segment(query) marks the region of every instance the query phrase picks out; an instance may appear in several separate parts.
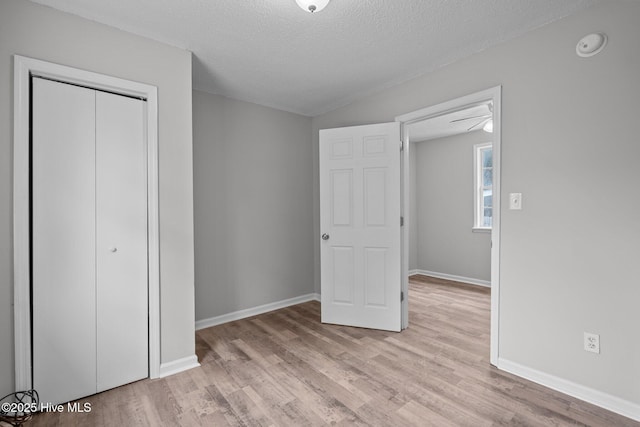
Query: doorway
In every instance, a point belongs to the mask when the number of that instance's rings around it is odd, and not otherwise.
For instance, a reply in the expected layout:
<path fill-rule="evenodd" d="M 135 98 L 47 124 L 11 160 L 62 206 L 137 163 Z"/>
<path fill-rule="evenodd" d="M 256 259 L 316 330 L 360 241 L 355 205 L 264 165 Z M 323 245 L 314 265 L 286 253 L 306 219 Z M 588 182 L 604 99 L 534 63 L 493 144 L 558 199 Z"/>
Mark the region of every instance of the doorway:
<path fill-rule="evenodd" d="M 412 187 L 411 182 L 411 151 L 413 147 L 410 141 L 424 140 L 426 134 L 434 131 L 435 126 L 428 126 L 443 119 L 448 122 L 455 121 L 462 126 L 466 119 L 475 120 L 465 128 L 473 130 L 477 127 L 483 127 L 491 121 L 492 131 L 492 201 L 490 220 L 492 222 L 490 230 L 481 226 L 487 222 L 481 220 L 483 212 L 477 211 L 473 226 L 477 231 L 490 233 L 490 251 L 491 263 L 490 270 L 491 302 L 491 331 L 490 358 L 491 364 L 498 365 L 499 318 L 500 204 L 501 103 L 501 86 L 492 88 L 396 117 L 396 121 L 401 122 L 403 143 L 402 166 L 402 214 L 407 225 L 412 223 L 412 212 L 410 204 Z M 410 227 L 402 227 L 402 287 L 404 295 L 408 295 L 409 281 L 410 232 Z M 408 298 L 405 298 L 402 305 L 402 325 L 405 329 L 409 325 Z M 481 193 L 475 204 L 482 201 Z"/>
<path fill-rule="evenodd" d="M 157 133 L 158 123 L 157 88 L 152 86 L 25 57 L 14 55 L 14 201 L 14 316 L 15 380 L 16 390 L 32 389 L 33 383 L 31 362 L 32 358 L 31 260 L 32 256 L 30 218 L 31 207 L 30 190 L 31 181 L 30 144 L 31 77 L 38 77 L 147 100 L 147 106 L 145 118 L 146 152 L 145 162 L 146 170 L 148 257 L 148 280 L 149 352 L 148 356 L 149 376 L 154 379 L 160 375 L 159 266 L 158 180 L 158 142 Z"/>
<path fill-rule="evenodd" d="M 146 139 L 144 134 L 146 101 L 32 76 L 31 187 L 32 357 L 33 385 L 43 402 L 63 403 L 148 377 L 147 213 L 145 159 Z"/>

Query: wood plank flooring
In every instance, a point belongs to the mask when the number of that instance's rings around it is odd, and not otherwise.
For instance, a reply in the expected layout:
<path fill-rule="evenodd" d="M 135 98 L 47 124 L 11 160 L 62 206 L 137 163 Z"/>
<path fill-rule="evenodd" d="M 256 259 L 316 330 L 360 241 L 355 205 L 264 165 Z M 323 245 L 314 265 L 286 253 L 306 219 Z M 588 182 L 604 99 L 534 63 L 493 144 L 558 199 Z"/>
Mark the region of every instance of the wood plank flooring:
<path fill-rule="evenodd" d="M 576 425 L 601 426 L 640 426 L 634 421 L 492 368 L 489 363 L 490 289 L 414 275 L 410 282 L 410 328 L 400 333 L 395 333 L 320 324 L 320 303 L 309 302 L 246 319 L 198 331 L 196 335 L 198 359 L 203 366 L 164 379 L 144 380 L 80 400 L 92 404 L 89 413 L 43 413 L 36 415 L 29 426 L 270 426 L 410 426 L 553 426 Z"/>

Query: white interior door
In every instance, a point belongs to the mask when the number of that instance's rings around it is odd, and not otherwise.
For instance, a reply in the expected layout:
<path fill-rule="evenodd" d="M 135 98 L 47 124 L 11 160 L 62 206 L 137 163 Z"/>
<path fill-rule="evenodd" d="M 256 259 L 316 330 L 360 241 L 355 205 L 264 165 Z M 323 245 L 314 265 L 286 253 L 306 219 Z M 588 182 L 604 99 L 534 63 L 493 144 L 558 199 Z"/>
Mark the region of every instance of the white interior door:
<path fill-rule="evenodd" d="M 34 77 L 32 111 L 32 218 L 33 384 L 42 402 L 61 403 L 89 395 L 148 376 L 148 337 L 147 222 L 145 106 L 144 101 Z"/>
<path fill-rule="evenodd" d="M 400 173 L 400 126 L 398 122 L 391 123 L 321 130 L 320 139 L 321 272 L 322 322 L 395 331 L 401 331 L 401 284 Z"/>
<path fill-rule="evenodd" d="M 96 352 L 95 285 L 95 146 L 94 142 L 95 122 L 95 91 L 40 79 L 33 79 L 32 124 L 32 256 L 33 371 L 34 387 L 38 392 L 41 402 L 61 403 L 95 393 Z"/>
<path fill-rule="evenodd" d="M 147 220 L 146 143 L 144 118 L 146 103 L 140 100 L 103 92 L 96 92 L 96 246 L 97 268 L 96 275 L 97 327 L 97 392 L 148 377 L 148 371 Z"/>

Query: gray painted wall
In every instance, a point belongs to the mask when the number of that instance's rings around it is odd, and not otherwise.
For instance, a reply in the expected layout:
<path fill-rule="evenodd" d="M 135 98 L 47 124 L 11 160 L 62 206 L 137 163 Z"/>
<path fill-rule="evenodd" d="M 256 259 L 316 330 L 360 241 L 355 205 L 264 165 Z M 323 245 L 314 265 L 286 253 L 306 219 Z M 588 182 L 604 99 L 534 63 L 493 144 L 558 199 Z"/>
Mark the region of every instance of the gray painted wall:
<path fill-rule="evenodd" d="M 196 319 L 201 320 L 256 306 L 313 293 L 313 201 L 311 118 L 201 92 L 194 91 L 193 100 L 194 122 L 194 174 L 196 249 Z"/>
<path fill-rule="evenodd" d="M 317 292 L 320 284 L 319 250 L 318 141 L 318 129 L 360 124 L 392 121 L 395 116 L 498 85 L 503 87 L 502 201 L 512 192 L 523 192 L 523 211 L 511 211 L 502 206 L 502 235 L 499 356 L 503 359 L 640 404 L 640 342 L 638 338 L 640 287 L 640 216 L 638 118 L 640 114 L 640 49 L 636 46 L 640 36 L 640 2 L 619 0 L 604 2 L 576 15 L 558 21 L 526 35 L 314 119 L 314 177 L 315 280 Z M 597 30 L 609 34 L 608 48 L 588 60 L 575 55 L 575 46 L 581 37 Z M 586 353 L 583 349 L 583 330 L 601 335 L 601 354 Z"/>
<path fill-rule="evenodd" d="M 481 280 L 490 281 L 491 275 L 491 234 L 486 232 L 472 232 L 474 205 L 473 180 L 473 146 L 480 143 L 491 142 L 491 135 L 483 131 L 468 133 L 411 144 L 410 156 L 415 157 L 415 200 L 409 202 L 416 204 L 416 229 L 410 230 L 410 246 L 417 246 L 416 265 L 417 269 Z"/>
<path fill-rule="evenodd" d="M 191 53 L 29 2 L 18 0 L 2 0 L 0 4 L 0 137 L 0 360 L 0 395 L 14 390 L 12 223 L 13 53 L 154 85 L 159 88 L 159 145 L 161 297 L 161 359 L 163 363 L 194 355 L 195 350 L 194 323 L 194 271 L 193 238 L 191 71 Z"/>

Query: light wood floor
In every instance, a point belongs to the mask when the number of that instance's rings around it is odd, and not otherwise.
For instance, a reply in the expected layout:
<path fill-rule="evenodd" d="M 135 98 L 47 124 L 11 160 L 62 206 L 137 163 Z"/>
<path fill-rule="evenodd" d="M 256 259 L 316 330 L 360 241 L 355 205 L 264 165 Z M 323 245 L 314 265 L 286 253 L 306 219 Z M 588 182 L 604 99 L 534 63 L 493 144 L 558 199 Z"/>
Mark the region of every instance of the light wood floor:
<path fill-rule="evenodd" d="M 320 324 L 320 303 L 311 302 L 196 332 L 197 353 L 202 366 L 164 379 L 141 381 L 80 400 L 92 404 L 92 412 L 82 414 L 38 414 L 29 425 L 36 426 L 193 426 L 305 426 L 328 425 L 424 426 L 555 425 L 636 426 L 640 424 L 628 419 L 492 368 L 489 364 L 489 325 L 490 295 L 488 289 L 414 275 L 410 283 L 410 328 L 400 333 L 394 333 Z"/>

